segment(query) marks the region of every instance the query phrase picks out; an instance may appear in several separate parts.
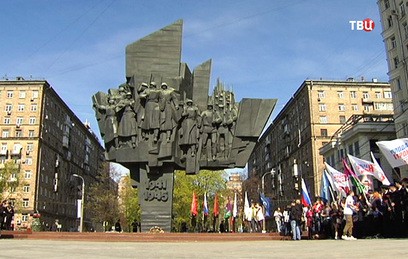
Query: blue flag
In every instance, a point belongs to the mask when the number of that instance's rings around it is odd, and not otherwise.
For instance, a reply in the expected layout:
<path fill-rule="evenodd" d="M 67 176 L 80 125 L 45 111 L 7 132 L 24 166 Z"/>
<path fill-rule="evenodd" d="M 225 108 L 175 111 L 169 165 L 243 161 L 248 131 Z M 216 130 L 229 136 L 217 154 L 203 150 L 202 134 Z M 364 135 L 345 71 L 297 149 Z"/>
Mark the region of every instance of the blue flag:
<path fill-rule="evenodd" d="M 269 197 L 265 197 L 263 193 L 261 193 L 260 196 L 260 200 L 263 205 L 265 209 L 265 217 L 271 217 L 271 211 L 272 207 L 271 200 Z"/>

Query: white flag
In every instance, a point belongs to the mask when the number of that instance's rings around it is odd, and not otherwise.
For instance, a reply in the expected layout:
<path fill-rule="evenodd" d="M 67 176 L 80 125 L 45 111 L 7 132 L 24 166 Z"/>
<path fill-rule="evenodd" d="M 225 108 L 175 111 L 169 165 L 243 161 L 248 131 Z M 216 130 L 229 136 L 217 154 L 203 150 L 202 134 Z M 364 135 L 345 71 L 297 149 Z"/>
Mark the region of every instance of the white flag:
<path fill-rule="evenodd" d="M 244 208 L 244 212 L 245 218 L 247 221 L 251 221 L 252 219 L 252 210 L 249 204 L 247 192 L 245 192 Z"/>
<path fill-rule="evenodd" d="M 378 163 L 372 152 L 371 153 L 370 151 L 373 162 L 375 165 L 376 170 L 374 172 L 374 177 L 375 177 L 380 181 L 381 181 L 383 185 L 389 185 L 391 184 L 387 177 L 386 176 L 384 172 Z"/>
<path fill-rule="evenodd" d="M 376 142 L 377 146 L 379 147 L 381 151 L 384 155 L 387 160 L 393 168 L 402 166 L 408 164 L 408 138 L 404 138 L 400 139 L 397 139 L 389 141 L 380 141 Z"/>
<path fill-rule="evenodd" d="M 237 216 L 237 210 L 238 212 L 237 205 L 237 194 L 235 191 L 234 198 L 233 210 L 232 214 L 235 219 Z"/>
<path fill-rule="evenodd" d="M 342 194 L 343 198 L 344 197 L 348 196 L 345 194 L 350 190 L 350 186 L 348 176 L 345 174 L 339 171 L 338 171 L 325 162 L 326 171 L 331 178 L 333 183 L 333 186 L 336 188 L 338 192 Z"/>

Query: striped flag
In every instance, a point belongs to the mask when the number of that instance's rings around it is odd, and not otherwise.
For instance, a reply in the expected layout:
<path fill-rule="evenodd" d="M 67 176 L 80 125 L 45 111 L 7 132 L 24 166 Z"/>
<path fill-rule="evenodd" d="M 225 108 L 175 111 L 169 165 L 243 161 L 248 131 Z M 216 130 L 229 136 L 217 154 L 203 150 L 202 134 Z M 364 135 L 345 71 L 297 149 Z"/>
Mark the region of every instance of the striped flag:
<path fill-rule="evenodd" d="M 301 185 L 302 193 L 301 198 L 302 196 L 302 203 L 305 207 L 309 207 L 312 203 L 310 197 L 305 183 L 303 177 L 301 180 Z"/>
<path fill-rule="evenodd" d="M 206 193 L 204 193 L 203 209 L 203 212 L 204 216 L 208 216 L 209 215 L 209 211 L 207 201 Z"/>
<path fill-rule="evenodd" d="M 362 184 L 358 177 L 354 172 L 349 166 L 345 158 L 341 161 L 343 162 L 344 170 L 344 174 L 348 175 L 351 182 L 358 190 L 361 193 L 367 193 L 368 190 L 364 184 Z"/>

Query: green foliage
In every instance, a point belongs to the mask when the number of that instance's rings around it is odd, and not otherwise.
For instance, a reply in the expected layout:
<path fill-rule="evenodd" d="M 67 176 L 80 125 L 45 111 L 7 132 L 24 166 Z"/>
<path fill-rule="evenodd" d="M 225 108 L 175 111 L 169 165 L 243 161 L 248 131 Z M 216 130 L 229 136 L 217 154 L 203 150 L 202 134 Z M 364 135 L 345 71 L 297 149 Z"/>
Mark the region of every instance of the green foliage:
<path fill-rule="evenodd" d="M 202 210 L 203 206 L 204 193 L 207 192 L 207 202 L 209 209 L 209 215 L 211 216 L 213 212 L 213 207 L 215 194 L 218 195 L 220 210 L 222 213 L 224 201 L 227 197 L 226 182 L 226 175 L 225 171 L 216 171 L 202 170 L 196 175 L 186 175 L 184 171 L 176 171 L 174 175 L 173 211 L 173 225 L 178 231 L 183 222 L 189 224 L 191 217 L 190 209 L 191 207 L 193 192 L 195 192 L 198 198 L 198 209 L 199 213 L 198 220 L 199 224 L 202 220 L 203 216 Z"/>
<path fill-rule="evenodd" d="M 127 175 L 122 178 L 122 187 L 120 191 L 120 201 L 121 199 L 120 208 L 121 220 L 123 229 L 127 230 L 131 233 L 131 223 L 136 219 L 139 223 L 140 221 L 141 212 L 140 208 L 138 194 L 138 190 L 132 187 L 130 175 Z"/>
<path fill-rule="evenodd" d="M 86 199 L 85 206 L 86 211 L 90 214 L 92 220 L 98 223 L 108 222 L 111 226 L 115 223 L 119 217 L 119 209 L 117 189 L 117 184 L 112 180 L 112 175 L 116 173 L 109 170 L 108 165 L 101 170 L 96 182 L 92 183 L 89 187 L 85 192 Z"/>
<path fill-rule="evenodd" d="M 19 165 L 18 165 L 11 160 L 5 163 L 4 163 L 0 169 L 0 194 L 1 200 L 6 199 L 12 194 L 11 190 L 16 190 L 16 189 L 21 183 L 20 169 Z"/>

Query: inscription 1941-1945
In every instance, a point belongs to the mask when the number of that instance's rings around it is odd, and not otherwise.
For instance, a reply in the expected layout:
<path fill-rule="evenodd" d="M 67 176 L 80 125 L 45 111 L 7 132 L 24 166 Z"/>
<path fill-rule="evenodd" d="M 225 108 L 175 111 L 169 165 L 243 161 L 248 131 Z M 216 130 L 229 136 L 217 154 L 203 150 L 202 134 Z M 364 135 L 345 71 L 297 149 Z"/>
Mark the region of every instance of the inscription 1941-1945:
<path fill-rule="evenodd" d="M 148 180 L 143 184 L 145 187 L 142 193 L 142 196 L 145 201 L 151 201 L 155 200 L 165 202 L 167 202 L 169 198 L 170 193 L 168 189 L 167 181 L 163 179 L 158 179 L 160 180 Z"/>

